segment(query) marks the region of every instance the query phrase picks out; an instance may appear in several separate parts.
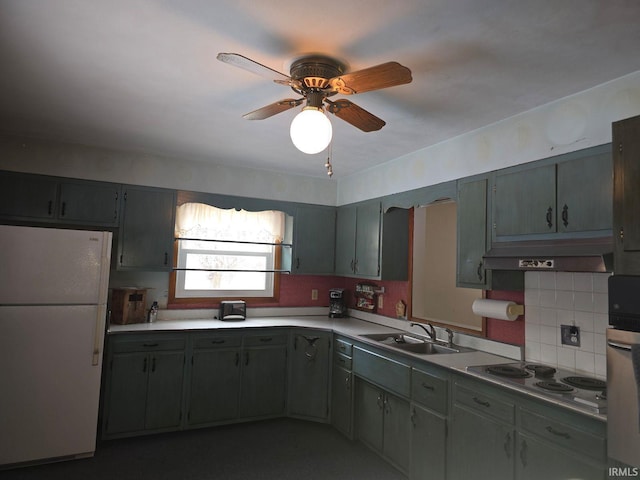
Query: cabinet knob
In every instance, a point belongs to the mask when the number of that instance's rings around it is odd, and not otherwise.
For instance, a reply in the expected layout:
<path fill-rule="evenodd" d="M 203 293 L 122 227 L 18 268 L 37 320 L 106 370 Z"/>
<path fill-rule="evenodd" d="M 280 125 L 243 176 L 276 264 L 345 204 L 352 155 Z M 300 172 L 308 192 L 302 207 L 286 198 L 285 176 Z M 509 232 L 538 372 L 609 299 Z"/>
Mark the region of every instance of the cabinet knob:
<path fill-rule="evenodd" d="M 566 228 L 567 227 L 569 223 L 568 218 L 568 207 L 566 204 L 563 206 L 562 215 L 561 213 L 563 224 Z"/>
<path fill-rule="evenodd" d="M 549 207 L 546 213 L 546 221 L 549 228 L 552 228 L 553 226 L 552 216 L 553 212 L 553 208 L 551 207 Z"/>

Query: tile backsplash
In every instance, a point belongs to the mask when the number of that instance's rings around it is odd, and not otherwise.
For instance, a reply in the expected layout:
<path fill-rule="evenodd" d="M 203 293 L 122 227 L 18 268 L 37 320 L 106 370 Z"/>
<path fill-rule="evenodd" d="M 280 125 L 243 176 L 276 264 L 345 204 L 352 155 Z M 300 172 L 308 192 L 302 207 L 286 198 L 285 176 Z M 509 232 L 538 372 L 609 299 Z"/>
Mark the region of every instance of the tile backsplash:
<path fill-rule="evenodd" d="M 526 311 L 525 330 L 525 360 L 533 362 L 538 362 L 605 379 L 606 375 L 606 331 L 608 324 L 608 273 L 533 272 L 525 272 L 525 307 Z M 580 348 L 561 344 L 561 325 L 574 325 L 580 327 Z"/>

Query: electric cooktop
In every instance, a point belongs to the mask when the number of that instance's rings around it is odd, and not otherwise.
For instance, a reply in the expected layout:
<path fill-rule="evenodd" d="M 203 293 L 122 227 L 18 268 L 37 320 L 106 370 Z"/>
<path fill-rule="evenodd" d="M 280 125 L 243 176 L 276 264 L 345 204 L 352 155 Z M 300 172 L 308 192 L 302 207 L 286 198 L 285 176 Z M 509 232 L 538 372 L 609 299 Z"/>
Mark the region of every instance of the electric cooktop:
<path fill-rule="evenodd" d="M 530 362 L 517 362 L 515 363 L 467 367 L 468 371 L 474 372 L 482 377 L 500 379 L 501 383 L 510 384 L 548 398 L 558 403 L 576 406 L 583 410 L 601 414 L 606 413 L 606 381 L 592 377 L 578 375 L 573 372 L 546 365 Z"/>

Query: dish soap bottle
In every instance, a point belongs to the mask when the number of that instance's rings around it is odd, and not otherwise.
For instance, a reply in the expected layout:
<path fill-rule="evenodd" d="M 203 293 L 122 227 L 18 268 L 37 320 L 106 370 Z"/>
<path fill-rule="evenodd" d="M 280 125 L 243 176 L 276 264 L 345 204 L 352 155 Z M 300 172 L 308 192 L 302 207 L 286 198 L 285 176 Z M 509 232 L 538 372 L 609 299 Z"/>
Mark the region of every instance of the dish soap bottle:
<path fill-rule="evenodd" d="M 148 316 L 148 322 L 151 323 L 155 322 L 157 318 L 158 309 L 158 305 L 157 301 L 154 301 L 149 311 Z"/>

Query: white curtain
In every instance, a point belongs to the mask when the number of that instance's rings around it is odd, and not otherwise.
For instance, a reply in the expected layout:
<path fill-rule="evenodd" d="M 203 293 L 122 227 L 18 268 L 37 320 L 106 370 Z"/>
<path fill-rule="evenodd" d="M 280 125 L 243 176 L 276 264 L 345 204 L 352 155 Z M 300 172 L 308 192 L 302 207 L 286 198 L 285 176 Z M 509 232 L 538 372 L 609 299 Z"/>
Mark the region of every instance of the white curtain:
<path fill-rule="evenodd" d="M 278 211 L 270 211 L 250 212 L 243 210 L 230 209 L 226 210 L 199 203 L 187 203 L 177 207 L 175 230 L 176 237 L 183 238 L 193 238 L 240 241 L 274 243 L 282 241 L 285 221 L 285 213 Z"/>

